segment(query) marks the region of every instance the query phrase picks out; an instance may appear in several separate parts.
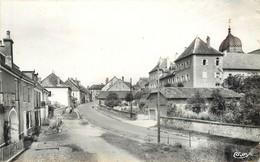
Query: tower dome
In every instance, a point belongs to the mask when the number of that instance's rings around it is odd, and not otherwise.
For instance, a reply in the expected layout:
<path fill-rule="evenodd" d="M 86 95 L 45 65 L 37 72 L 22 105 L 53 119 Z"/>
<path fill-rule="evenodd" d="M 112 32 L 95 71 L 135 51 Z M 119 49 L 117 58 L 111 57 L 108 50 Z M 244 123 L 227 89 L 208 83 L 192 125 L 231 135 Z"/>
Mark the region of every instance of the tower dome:
<path fill-rule="evenodd" d="M 231 29 L 229 26 L 228 30 L 228 34 L 225 40 L 223 40 L 219 48 L 219 51 L 222 52 L 226 51 L 229 52 L 240 53 L 244 53 L 242 49 L 242 44 L 241 40 L 237 37 L 233 36 L 231 33 Z"/>

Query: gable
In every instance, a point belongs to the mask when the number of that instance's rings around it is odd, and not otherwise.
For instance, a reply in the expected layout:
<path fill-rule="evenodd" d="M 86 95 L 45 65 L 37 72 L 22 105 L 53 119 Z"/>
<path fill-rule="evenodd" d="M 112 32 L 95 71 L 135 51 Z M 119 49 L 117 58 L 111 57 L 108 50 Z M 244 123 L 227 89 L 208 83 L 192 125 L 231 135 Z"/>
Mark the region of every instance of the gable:
<path fill-rule="evenodd" d="M 107 91 L 130 91 L 130 87 L 124 82 L 120 79 L 118 81 L 111 86 L 110 87 Z"/>
<path fill-rule="evenodd" d="M 102 88 L 102 91 L 106 91 L 114 84 L 118 81 L 118 78 L 114 77 Z"/>

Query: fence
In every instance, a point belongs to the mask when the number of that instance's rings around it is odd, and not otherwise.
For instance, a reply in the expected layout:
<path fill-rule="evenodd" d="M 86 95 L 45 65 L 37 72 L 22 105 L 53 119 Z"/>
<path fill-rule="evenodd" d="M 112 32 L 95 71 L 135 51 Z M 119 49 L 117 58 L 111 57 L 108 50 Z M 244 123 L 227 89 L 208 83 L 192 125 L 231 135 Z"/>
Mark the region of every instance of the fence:
<path fill-rule="evenodd" d="M 19 140 L 21 141 L 16 142 L 4 147 L 0 148 L 0 161 L 6 161 L 8 160 L 18 153 L 24 149 L 24 145 L 22 140 Z"/>
<path fill-rule="evenodd" d="M 190 155 L 195 158 L 194 161 L 201 161 L 200 159 L 204 158 L 205 156 L 209 156 L 211 161 L 228 161 L 231 162 L 236 161 L 240 160 L 234 156 L 239 153 L 243 154 L 243 153 L 249 156 L 243 159 L 244 160 L 255 159 L 259 159 L 260 154 L 256 152 L 256 144 L 244 144 L 234 143 L 231 141 L 218 138 L 211 138 L 206 136 L 193 134 L 187 131 L 186 132 L 175 130 L 174 131 L 166 129 L 161 128 L 160 137 L 161 144 L 172 145 L 173 148 L 175 146 L 180 147 L 184 147 L 191 150 Z M 148 135 L 143 139 L 147 142 L 152 143 L 157 143 L 157 130 L 153 128 L 148 128 Z M 224 158 L 221 160 L 219 158 Z"/>

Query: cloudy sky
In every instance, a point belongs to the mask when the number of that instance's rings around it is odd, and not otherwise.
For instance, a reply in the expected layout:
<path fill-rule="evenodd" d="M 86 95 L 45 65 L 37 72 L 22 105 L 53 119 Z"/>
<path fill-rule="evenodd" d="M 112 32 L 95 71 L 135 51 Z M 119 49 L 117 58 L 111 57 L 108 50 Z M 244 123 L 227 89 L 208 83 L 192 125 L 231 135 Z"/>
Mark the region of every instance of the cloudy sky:
<path fill-rule="evenodd" d="M 260 0 L 232 0 L 204 1 L 193 0 L 182 2 L 181 0 L 177 1 L 158 1 L 160 0 L 134 1 L 127 0 L 119 1 L 83 1 L 71 0 L 30 1 L 23 0 L 17 1 L 1 0 L 1 21 L 0 28 L 1 38 L 5 37 L 6 30 L 11 30 L 11 36 L 14 41 L 14 62 L 23 70 L 36 70 L 43 79 L 53 71 L 65 81 L 69 77 L 75 77 L 82 81 L 85 86 L 98 83 L 104 83 L 106 77 L 112 78 L 114 76 L 120 77 L 125 76 L 126 81 L 132 76 L 134 83 L 141 77 L 148 77 L 148 73 L 156 64 L 160 57 L 168 57 L 173 61 L 176 57 L 177 52 L 179 56 L 188 45 L 198 36 L 204 41 L 208 35 L 211 39 L 211 46 L 218 50 L 220 43 L 227 37 L 228 25 L 228 20 L 231 19 L 231 24 L 232 34 L 240 38 L 243 44 L 243 48 L 244 52 L 249 52 L 254 50 L 260 48 Z"/>

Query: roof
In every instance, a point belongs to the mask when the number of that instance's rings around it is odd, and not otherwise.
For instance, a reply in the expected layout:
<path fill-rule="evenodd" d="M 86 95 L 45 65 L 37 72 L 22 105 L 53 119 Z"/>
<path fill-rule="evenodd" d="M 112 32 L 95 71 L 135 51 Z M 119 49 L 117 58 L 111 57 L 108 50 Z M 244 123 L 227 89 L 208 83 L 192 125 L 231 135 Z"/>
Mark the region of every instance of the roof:
<path fill-rule="evenodd" d="M 247 54 L 260 54 L 260 49 L 259 49 L 252 51 Z"/>
<path fill-rule="evenodd" d="M 94 85 L 93 85 L 87 89 L 91 90 L 100 90 L 106 85 L 100 84 L 96 84 Z"/>
<path fill-rule="evenodd" d="M 212 98 L 211 95 L 213 91 L 214 90 L 219 89 L 221 94 L 225 97 L 223 98 L 240 98 L 241 96 L 241 95 L 231 90 L 224 88 L 197 88 L 179 87 L 165 87 L 162 89 L 160 89 L 160 93 L 165 97 L 169 99 L 174 99 L 172 98 L 179 99 L 185 99 L 190 98 L 190 97 L 195 95 L 196 92 L 202 93 L 204 97 L 210 99 L 208 98 Z M 150 94 L 157 93 L 157 91 L 153 91 L 149 94 L 148 99 L 150 95 Z"/>
<path fill-rule="evenodd" d="M 123 99 L 125 98 L 127 93 L 130 93 L 130 91 L 101 91 L 98 96 L 97 98 L 100 99 L 106 99 L 109 94 L 109 93 L 113 92 L 117 94 L 118 96 L 118 98 Z"/>
<path fill-rule="evenodd" d="M 64 84 L 64 83 L 56 74 L 52 73 L 44 79 L 42 81 L 42 85 L 47 88 L 47 87 L 49 88 L 53 87 L 54 88 L 58 87 L 59 88 L 69 88 L 70 86 Z"/>
<path fill-rule="evenodd" d="M 240 53 L 245 53 L 242 50 L 242 44 L 241 40 L 237 37 L 233 36 L 231 33 L 231 29 L 229 26 L 228 33 L 227 37 L 222 41 L 222 42 L 219 48 L 219 51 L 224 52 L 224 51 L 231 52 L 230 49 L 230 47 L 239 47 L 241 48 L 237 49 L 237 52 Z"/>
<path fill-rule="evenodd" d="M 157 64 L 149 73 L 149 74 L 157 70 L 159 66 L 159 64 Z"/>
<path fill-rule="evenodd" d="M 187 57 L 195 54 L 199 55 L 199 54 L 203 55 L 207 54 L 208 55 L 222 55 L 224 54 L 220 52 L 209 46 L 203 41 L 198 37 L 196 37 L 186 50 L 175 60 L 175 62 Z"/>
<path fill-rule="evenodd" d="M 175 75 L 175 71 L 171 72 L 170 72 L 166 74 L 166 75 L 161 77 L 160 80 L 169 78 Z"/>
<path fill-rule="evenodd" d="M 258 54 L 253 54 L 235 53 L 228 53 L 224 56 L 223 63 L 223 69 L 231 69 L 248 70 L 260 70 L 260 55 Z"/>

